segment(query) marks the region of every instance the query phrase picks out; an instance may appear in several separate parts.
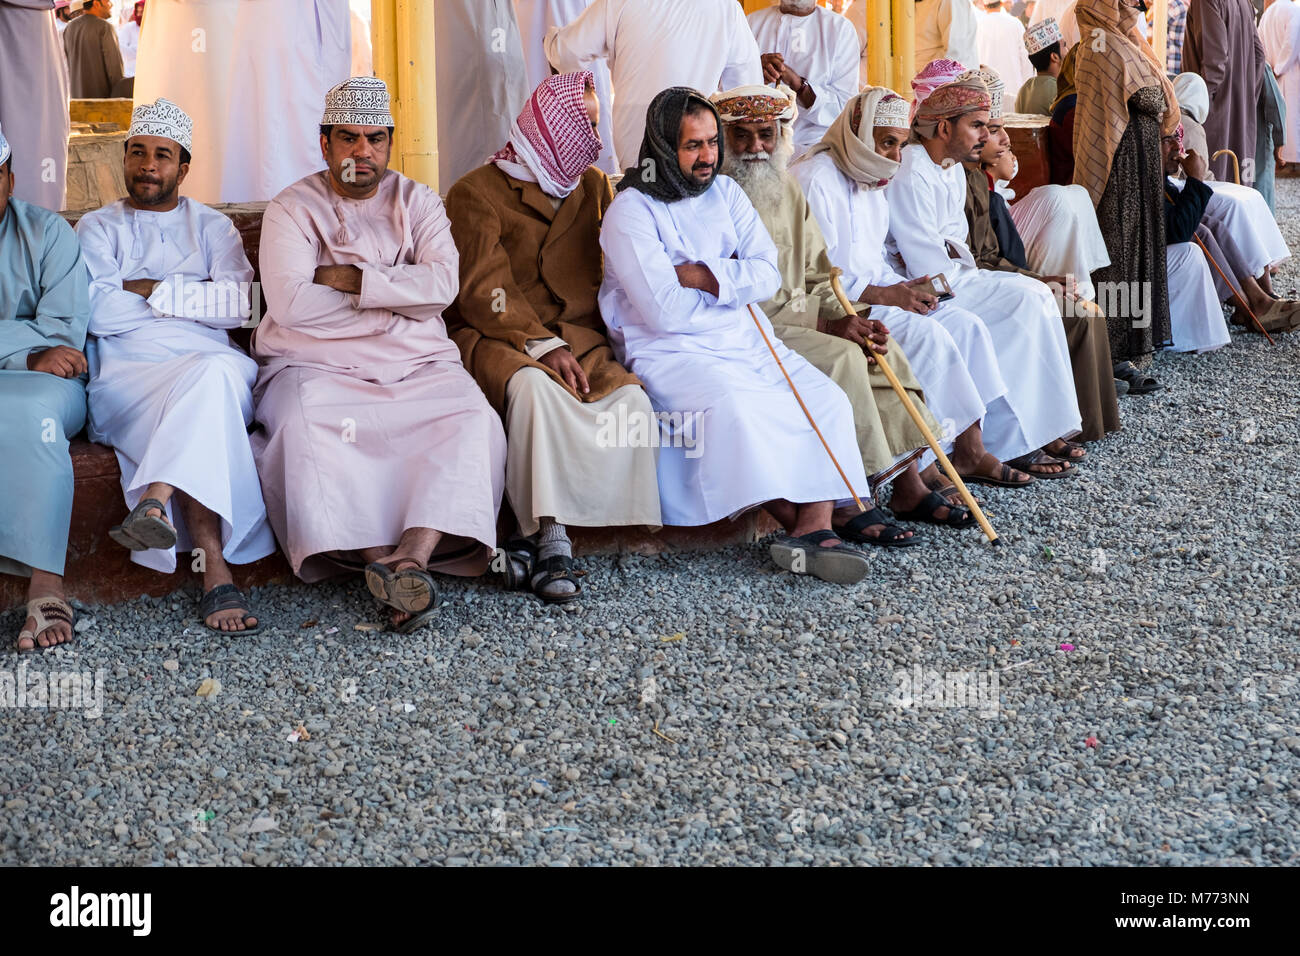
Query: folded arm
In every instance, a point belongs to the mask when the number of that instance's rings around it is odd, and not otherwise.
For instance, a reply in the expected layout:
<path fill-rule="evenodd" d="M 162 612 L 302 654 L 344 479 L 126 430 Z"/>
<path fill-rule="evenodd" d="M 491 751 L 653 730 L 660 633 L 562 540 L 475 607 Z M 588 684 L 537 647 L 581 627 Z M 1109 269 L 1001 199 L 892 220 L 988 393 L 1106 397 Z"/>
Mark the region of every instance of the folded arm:
<path fill-rule="evenodd" d="M 354 338 L 386 331 L 393 322 L 391 310 L 359 307 L 359 296 L 345 293 L 314 281 L 319 263 L 318 239 L 307 234 L 282 204 L 273 201 L 265 210 L 259 255 L 263 279 L 263 289 L 268 309 L 279 327 L 294 329 L 317 338 L 330 339 Z"/>
<path fill-rule="evenodd" d="M 363 275 L 358 305 L 364 310 L 385 310 L 416 321 L 438 318 L 456 298 L 459 286 L 459 257 L 448 218 L 440 200 L 430 191 L 417 202 L 420 208 L 412 210 L 413 263 L 393 265 L 357 263 Z"/>

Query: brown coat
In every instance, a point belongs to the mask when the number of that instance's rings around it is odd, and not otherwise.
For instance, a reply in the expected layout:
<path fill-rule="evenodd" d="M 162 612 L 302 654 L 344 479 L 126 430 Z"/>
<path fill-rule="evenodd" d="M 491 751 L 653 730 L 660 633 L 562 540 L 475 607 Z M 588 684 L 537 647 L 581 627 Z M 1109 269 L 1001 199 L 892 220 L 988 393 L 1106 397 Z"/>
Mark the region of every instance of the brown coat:
<path fill-rule="evenodd" d="M 575 397 L 587 402 L 602 399 L 622 386 L 642 383 L 615 360 L 596 299 L 604 273 L 599 228 L 614 194 L 607 175 L 593 166 L 556 211 L 550 198 L 535 184 L 513 179 L 489 163 L 462 177 L 447 194 L 446 207 L 460 259 L 460 293 L 446 314 L 449 332 L 461 351 L 464 363 L 497 411 L 504 413 L 507 382 L 522 367 L 539 367 L 567 389 L 559 375 L 529 357 L 525 350 L 528 341 L 558 337 L 567 343 L 588 377 L 590 393 Z"/>

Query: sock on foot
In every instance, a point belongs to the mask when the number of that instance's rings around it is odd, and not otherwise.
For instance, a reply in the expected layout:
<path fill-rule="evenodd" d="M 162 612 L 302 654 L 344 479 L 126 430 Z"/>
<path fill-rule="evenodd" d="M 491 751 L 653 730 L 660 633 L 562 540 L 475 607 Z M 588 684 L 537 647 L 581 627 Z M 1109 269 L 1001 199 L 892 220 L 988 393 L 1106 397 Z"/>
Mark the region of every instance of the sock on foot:
<path fill-rule="evenodd" d="M 572 557 L 572 548 L 565 526 L 550 519 L 543 519 L 538 538 L 538 560 L 542 561 L 554 556 Z M 547 586 L 546 593 L 553 595 L 561 595 L 574 593 L 577 587 L 570 581 L 554 581 Z M 543 573 L 534 574 L 533 581 L 537 582 L 543 577 Z"/>

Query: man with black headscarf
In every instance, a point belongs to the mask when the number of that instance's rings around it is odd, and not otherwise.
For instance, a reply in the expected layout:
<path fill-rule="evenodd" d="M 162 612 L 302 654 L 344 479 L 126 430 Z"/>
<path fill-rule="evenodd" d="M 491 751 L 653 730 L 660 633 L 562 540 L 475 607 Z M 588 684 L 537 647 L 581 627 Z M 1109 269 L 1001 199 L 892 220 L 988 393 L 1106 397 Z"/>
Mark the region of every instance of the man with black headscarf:
<path fill-rule="evenodd" d="M 716 107 L 697 91 L 676 86 L 660 94 L 650 105 L 639 163 L 627 171 L 601 230 L 606 272 L 598 301 L 618 359 L 642 380 L 662 423 L 658 473 L 664 524 L 699 526 L 763 506 L 790 532 L 772 546 L 772 558 L 785 569 L 841 583 L 858 581 L 867 573 L 866 559 L 841 540 L 889 520 L 877 508 L 855 518 L 856 508 L 843 509 L 835 515 L 836 532 L 831 530 L 833 501 L 848 496 L 845 485 L 791 391 L 768 343 L 776 352 L 854 490 L 865 496 L 867 487 L 849 399 L 831 380 L 782 344 L 757 305 L 777 295 L 781 284 L 776 247 L 744 191 L 730 178 L 718 175 L 724 153 Z M 692 448 L 677 441 L 687 422 L 693 431 Z M 901 532 L 899 541 L 913 541 L 909 532 Z"/>

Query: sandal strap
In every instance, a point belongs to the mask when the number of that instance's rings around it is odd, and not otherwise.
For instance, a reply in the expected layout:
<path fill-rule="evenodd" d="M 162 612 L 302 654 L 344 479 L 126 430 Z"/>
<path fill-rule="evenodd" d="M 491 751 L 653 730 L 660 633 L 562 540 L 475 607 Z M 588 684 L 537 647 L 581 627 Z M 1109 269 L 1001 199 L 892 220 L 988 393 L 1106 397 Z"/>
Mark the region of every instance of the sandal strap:
<path fill-rule="evenodd" d="M 166 507 L 161 501 L 153 498 L 147 498 L 141 500 L 129 515 L 127 521 L 137 518 L 144 517 L 146 512 L 152 508 L 159 510 L 165 520 L 167 512 Z"/>
<path fill-rule="evenodd" d="M 35 635 L 39 636 L 55 624 L 60 622 L 75 626 L 75 613 L 65 601 L 51 596 L 31 600 L 27 606 L 27 614 L 36 621 L 36 628 Z"/>
<path fill-rule="evenodd" d="M 874 525 L 891 525 L 891 518 L 878 506 L 874 506 L 870 509 L 860 513 L 841 526 L 850 531 L 861 534 L 868 527 Z"/>
<path fill-rule="evenodd" d="M 821 529 L 793 539 L 797 541 L 818 546 L 824 542 L 830 540 L 841 540 L 837 534 L 833 531 L 828 529 Z"/>
<path fill-rule="evenodd" d="M 251 616 L 251 607 L 244 595 L 234 584 L 223 584 L 215 587 L 202 597 L 199 604 L 199 612 L 201 617 L 205 619 L 215 613 L 222 611 L 235 609 L 244 611 L 247 616 Z"/>
<path fill-rule="evenodd" d="M 550 576 L 550 580 L 569 575 L 573 567 L 573 558 L 563 555 L 553 555 L 547 558 L 535 561 L 532 570 L 532 575 L 535 579 L 539 575 L 545 574 Z"/>

